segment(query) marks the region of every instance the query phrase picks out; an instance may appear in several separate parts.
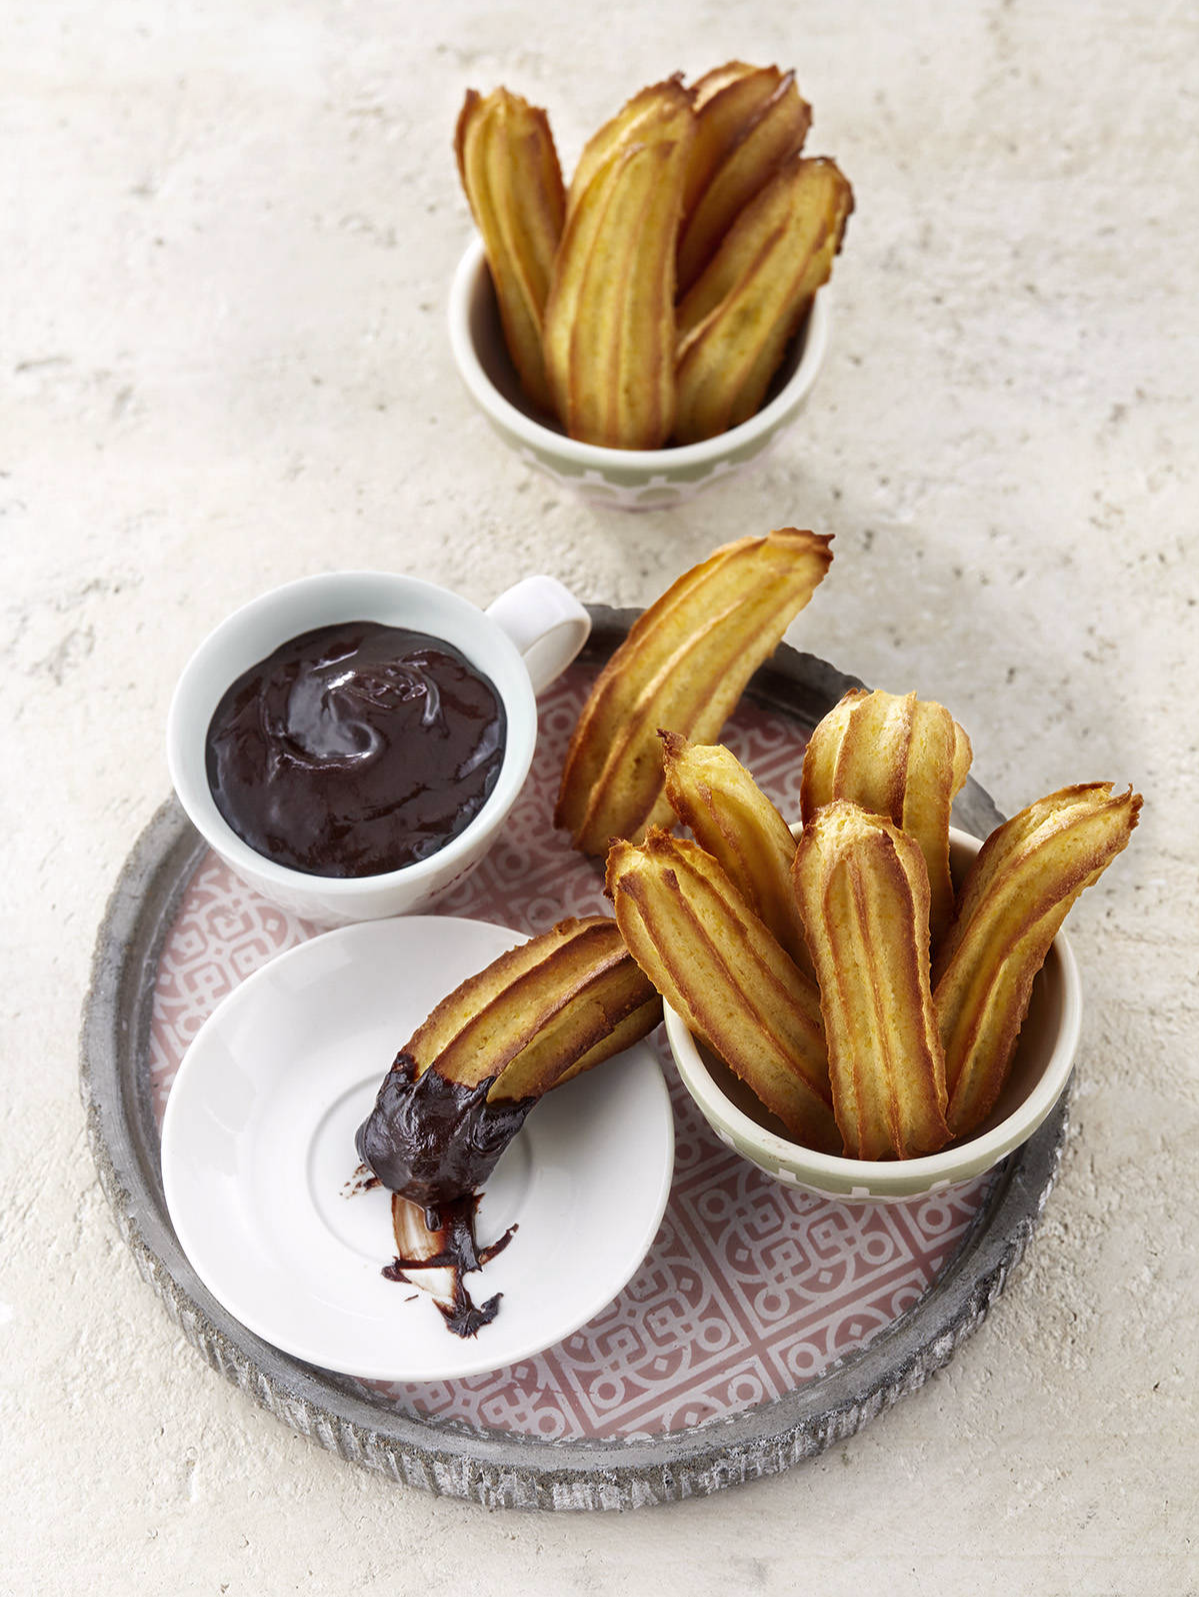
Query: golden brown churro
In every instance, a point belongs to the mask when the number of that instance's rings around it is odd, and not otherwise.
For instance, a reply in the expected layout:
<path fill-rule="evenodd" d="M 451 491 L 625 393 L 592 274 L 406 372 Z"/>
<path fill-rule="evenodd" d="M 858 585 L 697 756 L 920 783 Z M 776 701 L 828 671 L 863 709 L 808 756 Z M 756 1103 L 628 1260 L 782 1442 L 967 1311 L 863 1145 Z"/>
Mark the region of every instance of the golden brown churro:
<path fill-rule="evenodd" d="M 604 916 L 567 921 L 503 955 L 444 999 L 399 1052 L 356 1139 L 360 1158 L 393 1193 L 392 1214 L 398 1257 L 383 1273 L 430 1291 L 454 1334 L 472 1337 L 497 1313 L 498 1297 L 476 1306 L 462 1280 L 508 1243 L 511 1230 L 485 1250 L 476 1245 L 475 1222 L 479 1191 L 538 1098 L 564 1080 L 615 1055 L 654 1027 L 661 1018 L 661 999 L 626 950 L 615 922 Z"/>
<path fill-rule="evenodd" d="M 901 1158 L 937 1151 L 948 1139 L 943 1055 L 933 1011 L 929 979 L 927 871 L 918 844 L 887 820 L 840 799 L 818 810 L 801 834 L 793 868 L 794 885 L 818 979 L 836 1119 L 850 1156 L 870 1160 L 896 1155 Z"/>
<path fill-rule="evenodd" d="M 801 791 L 801 815 L 806 825 L 820 807 L 834 799 L 846 799 L 887 818 L 916 839 L 926 860 L 931 900 L 930 931 L 934 950 L 953 917 L 954 894 L 950 875 L 948 834 L 952 801 L 966 781 L 971 759 L 970 739 L 943 706 L 910 693 L 905 696 L 854 689 L 816 727 L 805 751 Z"/>
<path fill-rule="evenodd" d="M 675 256 L 688 159 L 696 125 L 688 94 L 673 83 L 658 86 L 659 103 L 634 121 L 635 135 L 621 136 L 573 201 L 555 262 L 544 319 L 543 345 L 547 375 L 559 417 L 571 437 L 601 447 L 655 450 L 663 445 L 673 429 L 675 409 L 674 318 Z"/>
<path fill-rule="evenodd" d="M 811 109 L 798 93 L 794 72 L 781 73 L 773 67 L 739 78 L 708 96 L 697 84 L 698 120 L 707 123 L 719 153 L 706 172 L 708 149 L 701 157 L 702 164 L 692 175 L 690 202 L 678 246 L 678 284 L 680 294 L 685 294 L 707 266 L 734 222 L 785 161 L 799 153 L 810 125 Z"/>
<path fill-rule="evenodd" d="M 676 440 L 681 444 L 701 441 L 744 422 L 760 408 L 769 385 L 817 290 L 828 280 L 853 204 L 852 190 L 833 161 L 794 159 L 784 164 L 737 218 L 711 261 L 680 304 L 678 315 Z"/>
<path fill-rule="evenodd" d="M 720 165 L 724 162 L 762 112 L 779 87 L 783 76 L 777 66 L 757 68 L 735 60 L 712 70 L 695 81 L 690 90 L 697 120 L 696 137 L 690 160 L 684 199 L 684 217 L 689 218 Z"/>
<path fill-rule="evenodd" d="M 718 861 L 735 886 L 801 970 L 810 975 L 811 966 L 790 876 L 797 843 L 782 815 L 757 785 L 749 771 L 724 746 L 692 744 L 675 732 L 661 731 L 666 796 L 679 819 L 688 827 L 701 846 Z"/>
<path fill-rule="evenodd" d="M 1071 905 L 1128 843 L 1143 801 L 1131 790 L 1115 795 L 1109 782 L 1068 787 L 1036 802 L 992 833 L 973 862 L 959 896 L 957 916 L 937 954 L 933 971 L 935 1013 L 945 1053 L 949 1124 L 955 1136 L 967 1135 L 987 1116 L 1002 1088 L 1031 995 L 1033 981 Z"/>
<path fill-rule="evenodd" d="M 461 180 L 483 239 L 502 319 L 507 346 L 527 394 L 543 409 L 553 409 L 542 349 L 542 325 L 554 261 L 564 223 L 565 194 L 553 139 L 545 113 L 502 87 L 485 97 L 469 89 L 456 126 L 455 148 Z"/>
<path fill-rule="evenodd" d="M 562 921 L 550 931 L 502 955 L 485 970 L 467 979 L 435 1008 L 401 1051 L 414 1061 L 418 1078 L 429 1067 L 450 1081 L 472 1087 L 489 1080 L 492 1102 L 541 1096 L 568 1070 L 575 1074 L 584 1055 L 592 1065 L 630 1044 L 627 1023 L 635 1016 L 644 1036 L 660 1018 L 660 1004 L 655 1014 L 654 993 L 627 953 L 615 922 L 605 915 Z M 603 1050 L 610 1037 L 623 1026 L 620 1045 Z"/>
<path fill-rule="evenodd" d="M 570 183 L 567 199 L 567 215 L 571 215 L 594 177 L 618 151 L 641 141 L 644 133 L 663 120 L 692 113 L 694 94 L 683 85 L 682 74 L 676 73 L 666 80 L 647 86 L 632 96 L 621 109 L 592 135 L 583 148 Z"/>
<path fill-rule="evenodd" d="M 704 1039 L 802 1144 L 826 1151 L 839 1151 L 840 1141 L 832 1111 L 818 994 L 738 893 L 718 863 L 696 844 L 653 828 L 642 846 L 616 841 L 608 855 L 607 886 L 626 945 L 647 976 L 698 1037 Z"/>
<path fill-rule="evenodd" d="M 554 823 L 570 831 L 576 849 L 603 855 L 611 837 L 639 838 L 647 825 L 669 822 L 671 809 L 664 797 L 658 728 L 668 728 L 698 742 L 713 742 L 755 670 L 772 654 L 789 622 L 805 606 L 831 562 L 830 537 L 789 528 L 728 544 L 684 575 L 642 614 L 599 676 L 582 711 L 567 753 Z"/>

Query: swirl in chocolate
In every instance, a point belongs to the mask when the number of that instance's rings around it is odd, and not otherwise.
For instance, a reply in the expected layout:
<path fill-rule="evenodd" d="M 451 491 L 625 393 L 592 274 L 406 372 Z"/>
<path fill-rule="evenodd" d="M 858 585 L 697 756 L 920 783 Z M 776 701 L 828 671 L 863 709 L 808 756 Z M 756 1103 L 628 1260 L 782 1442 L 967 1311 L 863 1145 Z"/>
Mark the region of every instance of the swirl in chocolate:
<path fill-rule="evenodd" d="M 332 877 L 363 877 L 396 869 L 436 853 L 470 824 L 494 787 L 503 759 L 506 725 L 503 703 L 493 685 L 450 644 L 418 632 L 364 620 L 317 628 L 289 641 L 237 679 L 223 696 L 209 726 L 206 745 L 207 776 L 218 810 L 240 838 L 265 857 L 308 874 Z"/>

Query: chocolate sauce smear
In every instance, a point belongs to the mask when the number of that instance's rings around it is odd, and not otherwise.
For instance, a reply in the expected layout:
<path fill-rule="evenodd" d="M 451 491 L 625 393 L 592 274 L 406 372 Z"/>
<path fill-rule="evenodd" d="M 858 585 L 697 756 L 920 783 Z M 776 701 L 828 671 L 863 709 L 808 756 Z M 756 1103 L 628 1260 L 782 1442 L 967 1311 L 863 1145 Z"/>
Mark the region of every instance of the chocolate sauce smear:
<path fill-rule="evenodd" d="M 494 686 L 451 645 L 423 633 L 367 621 L 353 621 L 311 630 L 289 641 L 237 679 L 222 697 L 207 731 L 206 768 L 211 791 L 222 816 L 249 847 L 283 865 L 323 877 L 360 877 L 386 872 L 432 855 L 461 832 L 479 812 L 499 777 L 506 736 L 505 708 Z"/>
<path fill-rule="evenodd" d="M 381 1272 L 387 1280 L 421 1285 L 431 1293 L 450 1331 L 462 1338 L 471 1337 L 497 1316 L 501 1293 L 476 1306 L 463 1283 L 463 1275 L 480 1268 L 505 1248 L 518 1227 L 514 1224 L 495 1243 L 478 1250 L 474 1227 L 479 1195 L 472 1194 L 435 1208 L 424 1210 L 396 1192 L 392 1198 L 392 1218 L 398 1253 L 392 1264 L 383 1267 Z M 434 1272 L 441 1270 L 447 1275 L 445 1283 L 437 1283 Z"/>
<path fill-rule="evenodd" d="M 494 1078 L 470 1087 L 447 1080 L 431 1068 L 417 1077 L 413 1056 L 401 1051 L 380 1087 L 375 1106 L 356 1134 L 358 1156 L 393 1193 L 392 1213 L 398 1253 L 394 1262 L 382 1270 L 387 1279 L 417 1283 L 430 1290 L 450 1329 L 456 1336 L 474 1336 L 498 1311 L 499 1295 L 476 1307 L 461 1278 L 478 1269 L 507 1245 L 515 1226 L 496 1243 L 480 1251 L 474 1232 L 479 1191 L 536 1101 L 535 1096 L 514 1102 L 489 1103 L 486 1097 Z M 445 1271 L 445 1280 L 439 1283 L 434 1272 Z"/>

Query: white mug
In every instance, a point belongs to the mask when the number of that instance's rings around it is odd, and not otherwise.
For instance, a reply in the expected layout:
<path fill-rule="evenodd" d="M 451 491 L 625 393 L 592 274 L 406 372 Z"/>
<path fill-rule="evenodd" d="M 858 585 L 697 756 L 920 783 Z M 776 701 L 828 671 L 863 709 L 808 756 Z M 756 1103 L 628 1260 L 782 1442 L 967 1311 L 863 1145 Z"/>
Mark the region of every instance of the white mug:
<path fill-rule="evenodd" d="M 202 643 L 181 674 L 170 708 L 167 733 L 168 764 L 174 789 L 188 817 L 216 853 L 253 889 L 304 919 L 331 926 L 421 910 L 479 863 L 498 835 L 524 783 L 533 758 L 537 729 L 536 696 L 574 660 L 591 630 L 587 612 L 562 584 L 544 574 L 527 578 L 502 594 L 485 612 L 448 590 L 418 578 L 388 573 L 344 572 L 305 577 L 269 592 L 232 614 Z M 235 680 L 290 639 L 315 628 L 351 620 L 367 620 L 426 633 L 459 649 L 494 685 L 504 704 L 507 725 L 504 755 L 495 785 L 476 817 L 438 852 L 398 869 L 372 876 L 340 878 L 317 876 L 273 862 L 241 839 L 220 814 L 209 785 L 206 766 L 206 735 L 218 703 Z"/>

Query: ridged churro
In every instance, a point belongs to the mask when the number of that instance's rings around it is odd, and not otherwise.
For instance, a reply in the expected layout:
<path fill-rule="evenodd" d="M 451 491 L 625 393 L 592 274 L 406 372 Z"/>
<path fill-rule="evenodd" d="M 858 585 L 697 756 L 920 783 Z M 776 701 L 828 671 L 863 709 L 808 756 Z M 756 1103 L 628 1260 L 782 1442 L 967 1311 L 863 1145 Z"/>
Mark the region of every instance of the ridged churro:
<path fill-rule="evenodd" d="M 918 844 L 884 818 L 839 799 L 817 811 L 801 833 L 793 867 L 794 885 L 818 982 L 827 1045 L 834 1111 L 849 1156 L 869 1160 L 933 1153 L 948 1140 L 944 1062 L 930 993 L 927 871 Z"/>
<path fill-rule="evenodd" d="M 846 799 L 887 818 L 916 839 L 925 858 L 929 881 L 931 946 L 935 951 L 953 916 L 954 894 L 950 875 L 948 834 L 952 801 L 965 783 L 971 760 L 970 740 L 943 705 L 917 699 L 915 693 L 901 695 L 854 689 L 816 727 L 805 751 L 801 789 L 801 815 L 805 826 L 821 806 L 835 799 Z"/>
<path fill-rule="evenodd" d="M 1033 981 L 1071 905 L 1127 844 L 1136 825 L 1143 800 L 1131 790 L 1115 795 L 1110 782 L 1067 787 L 1033 804 L 992 833 L 973 862 L 958 898 L 958 913 L 934 961 L 933 1002 L 945 1056 L 949 1125 L 955 1136 L 969 1135 L 990 1112 L 1005 1080 L 1031 994 Z"/>
<path fill-rule="evenodd" d="M 634 94 L 617 113 L 599 128 L 586 142 L 572 176 L 567 196 L 567 216 L 571 215 L 596 174 L 620 149 L 642 141 L 645 132 L 664 119 L 684 118 L 694 123 L 692 91 L 684 86 L 680 72 L 646 87 Z"/>
<path fill-rule="evenodd" d="M 446 996 L 403 1047 L 381 1086 L 376 1107 L 357 1135 L 360 1155 L 388 1187 L 420 1202 L 451 1201 L 481 1184 L 533 1103 L 564 1076 L 599 1063 L 647 1033 L 661 1018 L 655 992 L 627 952 L 615 922 L 604 915 L 567 921 L 503 955 Z"/>
<path fill-rule="evenodd" d="M 604 915 L 567 921 L 500 956 L 440 1002 L 398 1054 L 356 1139 L 360 1158 L 391 1191 L 397 1258 L 383 1273 L 429 1291 L 455 1335 L 473 1336 L 496 1315 L 498 1297 L 476 1307 L 462 1281 L 507 1243 L 511 1232 L 484 1250 L 475 1243 L 475 1219 L 479 1191 L 536 1102 L 548 1090 L 620 1052 L 646 1034 L 661 1020 L 661 999 L 627 951 L 616 923 Z"/>
<path fill-rule="evenodd" d="M 802 923 L 792 887 L 791 872 L 797 841 L 783 817 L 731 751 L 720 745 L 694 744 L 675 732 L 661 731 L 665 793 L 674 811 L 702 847 L 717 860 L 746 900 L 801 970 L 812 974 Z"/>
<path fill-rule="evenodd" d="M 620 137 L 573 201 L 557 254 L 544 317 L 543 346 L 547 376 L 559 418 L 572 438 L 604 448 L 659 449 L 671 434 L 675 416 L 674 315 L 675 255 L 688 157 L 696 125 L 689 98 L 680 89 L 635 121 L 635 136 Z"/>
<path fill-rule="evenodd" d="M 707 124 L 707 149 L 701 143 L 701 164 L 692 176 L 687 215 L 682 227 L 678 249 L 678 292 L 685 295 L 715 254 L 727 232 L 746 207 L 788 159 L 799 153 L 811 122 L 811 108 L 798 94 L 794 72 L 781 73 L 774 67 L 742 75 L 707 94 L 702 78 L 697 86 L 697 121 Z M 713 145 L 716 158 L 708 162 Z"/>
<path fill-rule="evenodd" d="M 614 921 L 605 915 L 565 921 L 506 954 L 462 984 L 437 1006 L 403 1049 L 415 1062 L 417 1076 L 430 1067 L 447 1079 L 468 1087 L 491 1081 L 488 1097 L 493 1101 L 541 1096 L 586 1055 L 592 1065 L 608 1055 L 597 1050 L 635 1013 L 648 1032 L 661 1016 L 653 1018 L 654 994 L 627 954 Z"/>
<path fill-rule="evenodd" d="M 616 841 L 608 856 L 607 887 L 626 946 L 651 981 L 697 1036 L 706 1041 L 802 1144 L 825 1151 L 839 1151 L 841 1144 L 832 1112 L 819 1000 L 813 983 L 802 974 L 737 891 L 717 862 L 696 844 L 652 828 L 642 846 Z"/>
<path fill-rule="evenodd" d="M 805 606 L 831 562 L 830 537 L 790 528 L 728 544 L 685 574 L 641 615 L 599 676 L 582 711 L 567 753 L 554 823 L 570 831 L 576 849 L 602 855 L 613 836 L 637 840 L 648 825 L 668 822 L 672 812 L 664 796 L 658 728 L 669 729 L 698 742 L 713 742 L 755 670 L 773 653 L 791 619 Z"/>
<path fill-rule="evenodd" d="M 507 346 L 527 394 L 542 409 L 553 410 L 542 348 L 542 325 L 552 272 L 565 217 L 565 193 L 553 138 L 545 112 L 501 87 L 484 97 L 469 89 L 456 126 L 455 149 L 461 180 L 483 239 L 499 306 Z"/>
<path fill-rule="evenodd" d="M 782 74 L 776 66 L 761 68 L 734 61 L 707 72 L 691 85 L 690 91 L 696 116 L 696 137 L 691 155 L 684 196 L 684 217 L 690 217 L 717 169 L 741 140 L 781 84 Z"/>
<path fill-rule="evenodd" d="M 828 279 L 854 202 L 851 189 L 833 161 L 795 159 L 783 165 L 738 217 L 706 270 L 696 280 L 678 308 L 676 440 L 682 444 L 703 440 L 744 422 L 760 408 L 772 378 L 819 289 Z"/>

